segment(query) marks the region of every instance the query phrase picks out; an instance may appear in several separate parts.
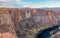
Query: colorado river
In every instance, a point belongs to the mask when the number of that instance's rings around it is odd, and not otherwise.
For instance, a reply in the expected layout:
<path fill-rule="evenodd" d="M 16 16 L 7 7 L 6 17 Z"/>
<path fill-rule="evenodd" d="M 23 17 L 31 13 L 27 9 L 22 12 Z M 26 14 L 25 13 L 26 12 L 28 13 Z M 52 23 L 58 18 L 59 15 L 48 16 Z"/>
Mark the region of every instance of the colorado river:
<path fill-rule="evenodd" d="M 39 31 L 36 37 L 37 38 L 51 38 L 51 36 L 50 32 L 54 30 L 56 30 L 56 31 L 52 33 L 54 34 L 58 31 L 60 30 L 60 25 L 56 26 L 54 26 L 49 28 L 43 29 L 45 30 L 41 30 L 40 33 Z"/>

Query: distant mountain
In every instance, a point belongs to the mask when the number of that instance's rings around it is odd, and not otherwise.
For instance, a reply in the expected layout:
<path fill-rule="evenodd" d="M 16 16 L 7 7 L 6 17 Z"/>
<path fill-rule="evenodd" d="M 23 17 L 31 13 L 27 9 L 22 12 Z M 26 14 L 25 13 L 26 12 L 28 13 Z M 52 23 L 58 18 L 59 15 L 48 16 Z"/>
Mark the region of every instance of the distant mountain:
<path fill-rule="evenodd" d="M 60 7 L 56 7 L 58 8 L 39 8 L 37 9 L 46 10 L 60 10 Z"/>

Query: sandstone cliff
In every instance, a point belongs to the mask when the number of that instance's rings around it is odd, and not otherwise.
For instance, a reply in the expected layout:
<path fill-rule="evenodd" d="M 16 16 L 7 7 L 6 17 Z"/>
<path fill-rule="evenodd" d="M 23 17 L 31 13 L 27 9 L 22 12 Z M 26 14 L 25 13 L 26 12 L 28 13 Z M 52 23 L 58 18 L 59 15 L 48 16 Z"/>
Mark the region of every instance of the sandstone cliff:
<path fill-rule="evenodd" d="M 38 32 L 39 31 L 42 29 L 50 27 L 56 25 L 60 24 L 60 11 L 56 10 L 44 10 L 38 9 L 24 8 L 0 8 L 0 33 L 3 33 L 7 32 L 15 34 L 20 38 L 34 38 L 35 36 Z"/>

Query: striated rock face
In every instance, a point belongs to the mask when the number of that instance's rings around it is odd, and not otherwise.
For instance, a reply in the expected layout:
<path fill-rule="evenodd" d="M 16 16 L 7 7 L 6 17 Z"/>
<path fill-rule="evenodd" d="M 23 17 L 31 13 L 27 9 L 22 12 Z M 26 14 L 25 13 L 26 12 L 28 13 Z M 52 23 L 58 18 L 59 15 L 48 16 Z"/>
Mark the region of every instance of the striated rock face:
<path fill-rule="evenodd" d="M 0 12 L 0 34 L 1 38 L 7 38 L 11 37 L 10 38 L 13 36 L 14 38 L 16 34 L 15 29 L 14 22 L 12 22 L 12 19 L 10 14 L 6 11 L 6 12 L 2 10 Z M 11 35 L 12 34 L 14 35 Z M 5 37 L 5 36 L 6 36 L 7 37 Z"/>
<path fill-rule="evenodd" d="M 60 38 L 60 31 L 55 34 L 55 38 Z"/>
<path fill-rule="evenodd" d="M 56 10 L 47 10 L 33 9 L 28 8 L 30 9 L 26 8 L 23 9 L 22 7 L 21 9 L 15 8 L 0 8 L 0 33 L 8 33 L 6 32 L 11 33 L 15 35 L 19 37 L 17 38 L 35 38 L 35 36 L 38 32 L 39 31 L 42 29 L 54 26 L 55 25 L 56 25 L 60 24 L 60 11 Z M 4 37 L 5 37 L 5 36 L 4 35 Z"/>
<path fill-rule="evenodd" d="M 15 29 L 14 24 L 13 21 L 12 23 L 11 16 L 7 13 L 2 13 L 1 11 L 0 16 L 0 31 L 1 33 L 6 32 L 10 32 L 14 33 L 15 31 L 14 27 Z M 3 30 L 2 31 L 2 29 L 3 29 Z M 5 31 L 5 29 L 6 29 L 6 30 Z"/>
<path fill-rule="evenodd" d="M 60 38 L 60 31 L 55 34 L 50 37 L 52 38 Z"/>

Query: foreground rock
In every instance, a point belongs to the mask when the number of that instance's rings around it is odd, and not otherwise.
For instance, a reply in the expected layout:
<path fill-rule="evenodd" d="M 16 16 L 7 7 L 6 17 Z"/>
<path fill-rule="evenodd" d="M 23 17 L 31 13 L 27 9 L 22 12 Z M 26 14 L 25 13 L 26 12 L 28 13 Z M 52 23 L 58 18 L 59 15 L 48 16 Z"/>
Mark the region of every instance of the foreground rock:
<path fill-rule="evenodd" d="M 51 38 L 60 38 L 60 31 L 58 32 L 54 35 L 51 36 Z"/>
<path fill-rule="evenodd" d="M 17 38 L 16 35 L 15 35 L 11 33 L 0 33 L 0 38 Z"/>

